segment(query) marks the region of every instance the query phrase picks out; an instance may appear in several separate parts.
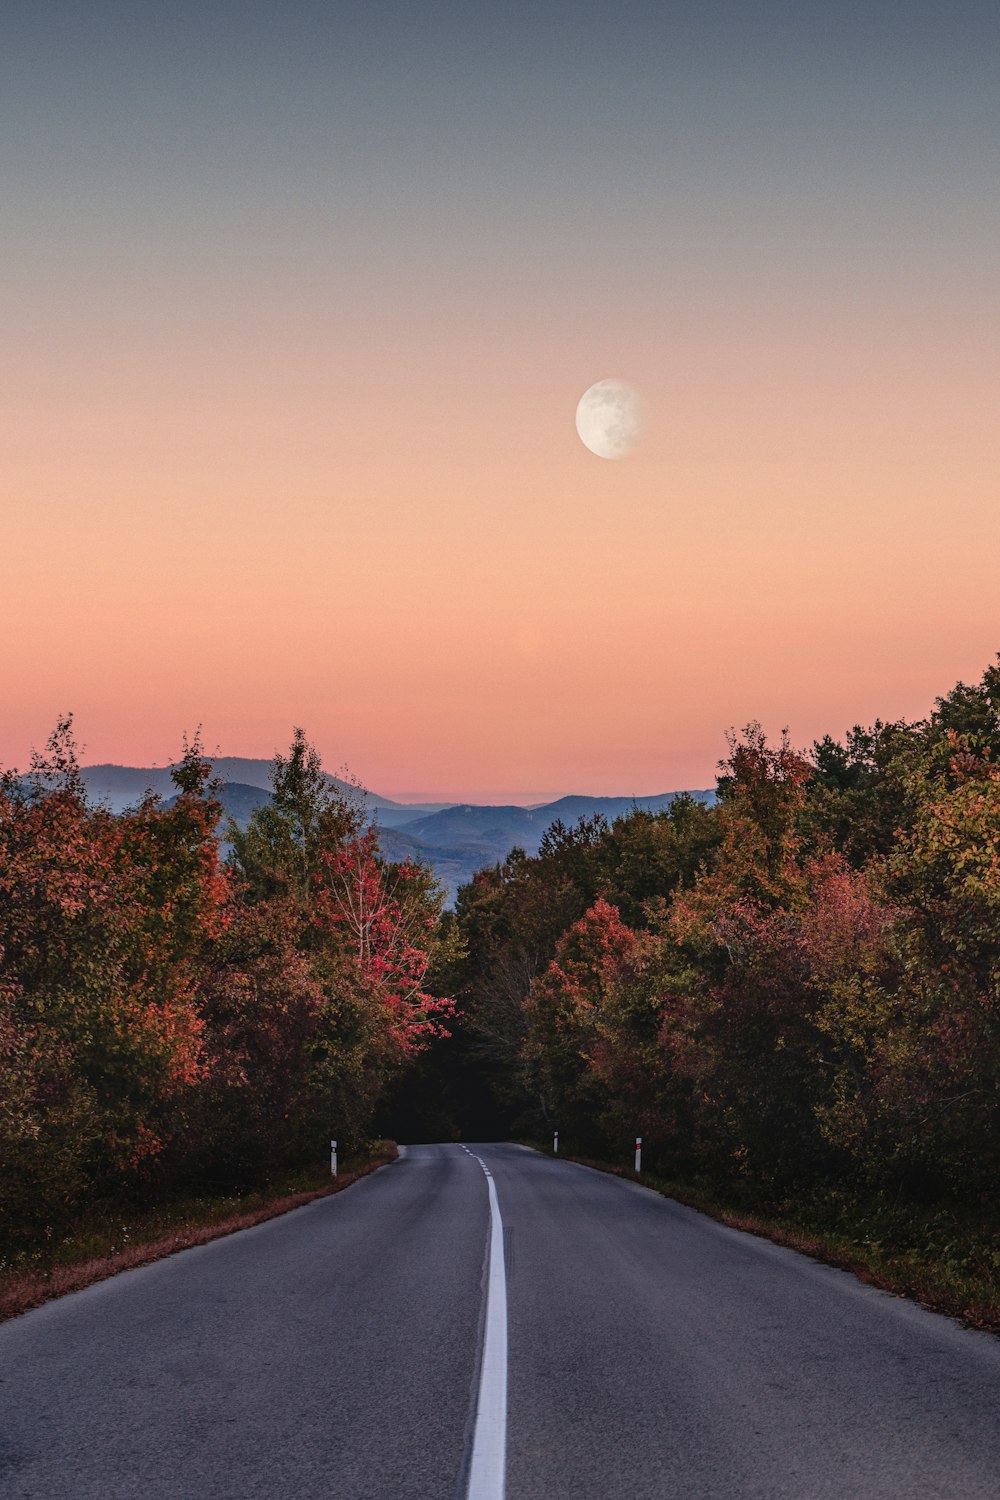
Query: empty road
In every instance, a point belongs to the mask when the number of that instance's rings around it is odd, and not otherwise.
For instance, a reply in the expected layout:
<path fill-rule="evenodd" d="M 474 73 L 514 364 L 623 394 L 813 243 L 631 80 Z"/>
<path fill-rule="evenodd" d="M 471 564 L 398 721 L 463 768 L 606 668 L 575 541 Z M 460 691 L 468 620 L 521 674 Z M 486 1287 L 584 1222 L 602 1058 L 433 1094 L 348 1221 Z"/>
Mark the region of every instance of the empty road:
<path fill-rule="evenodd" d="M 249 1230 L 127 1273 L 0 1325 L 0 1496 L 30 1500 L 285 1500 L 498 1500 L 505 1482 L 507 1500 L 740 1500 L 744 1497 L 993 1500 L 1000 1494 L 1000 1344 L 785 1249 L 732 1230 L 633 1185 L 510 1145 L 409 1147 L 400 1161 L 336 1195 Z"/>

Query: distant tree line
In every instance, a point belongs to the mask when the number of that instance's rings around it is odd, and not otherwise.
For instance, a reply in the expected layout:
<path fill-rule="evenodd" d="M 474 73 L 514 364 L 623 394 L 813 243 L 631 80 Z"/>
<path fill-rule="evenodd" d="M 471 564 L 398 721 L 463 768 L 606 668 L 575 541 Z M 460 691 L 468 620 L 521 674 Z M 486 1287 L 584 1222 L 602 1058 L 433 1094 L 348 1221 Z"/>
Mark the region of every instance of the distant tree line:
<path fill-rule="evenodd" d="M 220 803 L 197 742 L 172 772 L 178 795 L 168 805 L 150 796 L 121 816 L 88 804 L 68 719 L 23 776 L 10 771 L 0 779 L 0 1257 L 57 1232 L 90 1203 L 262 1183 L 297 1162 L 323 1159 L 332 1135 L 348 1147 L 363 1140 L 388 1081 L 446 1025 L 450 1004 L 431 995 L 443 896 L 423 867 L 385 862 L 358 809 L 331 785 L 301 730 L 273 764 L 273 800 L 253 814 L 245 831 L 229 823 L 229 857 L 220 859 Z"/>
<path fill-rule="evenodd" d="M 441 1100 L 450 1088 L 456 1114 L 469 1104 L 466 1079 L 476 1079 L 475 1123 L 482 1129 L 539 1137 L 557 1127 L 569 1150 L 625 1160 L 633 1135 L 645 1137 L 645 1160 L 666 1175 L 745 1185 L 776 1198 L 837 1183 L 919 1199 L 994 1195 L 1000 1176 L 1000 667 L 993 665 L 976 686 L 957 685 L 923 722 L 856 727 L 842 743 L 826 737 L 807 754 L 768 740 L 756 723 L 731 736 L 712 808 L 680 796 L 666 812 L 552 828 L 534 859 L 517 851 L 461 888 L 454 915 L 448 988 L 462 1009 L 455 1037 L 421 1064 Z"/>

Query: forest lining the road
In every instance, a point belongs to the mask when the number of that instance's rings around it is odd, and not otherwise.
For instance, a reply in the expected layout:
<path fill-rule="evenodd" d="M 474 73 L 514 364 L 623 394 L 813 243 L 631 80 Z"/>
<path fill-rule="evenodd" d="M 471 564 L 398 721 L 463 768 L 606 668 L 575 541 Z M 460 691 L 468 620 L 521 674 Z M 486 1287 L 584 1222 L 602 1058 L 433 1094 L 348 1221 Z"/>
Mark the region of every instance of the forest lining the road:
<path fill-rule="evenodd" d="M 274 765 L 274 796 L 222 845 L 209 764 L 195 743 L 178 764 L 170 803 L 150 797 L 118 816 L 87 803 L 68 720 L 25 775 L 5 774 L 0 786 L 0 1265 L 6 1279 L 59 1265 L 95 1211 L 120 1224 L 188 1200 L 281 1194 L 294 1174 L 315 1172 L 334 1134 L 344 1151 L 362 1155 L 375 1137 L 421 1140 L 552 1138 L 580 1157 L 621 1162 L 641 1134 L 647 1172 L 709 1208 L 809 1237 L 901 1289 L 990 1327 L 1000 1318 L 1000 1220 L 993 1205 L 1000 1153 L 1000 666 L 972 685 L 958 684 L 918 723 L 876 723 L 802 752 L 751 725 L 731 735 L 714 805 L 679 796 L 665 810 L 552 825 L 534 857 L 517 850 L 461 888 L 453 913 L 426 868 L 384 861 L 359 811 L 329 782 L 302 731 Z"/>

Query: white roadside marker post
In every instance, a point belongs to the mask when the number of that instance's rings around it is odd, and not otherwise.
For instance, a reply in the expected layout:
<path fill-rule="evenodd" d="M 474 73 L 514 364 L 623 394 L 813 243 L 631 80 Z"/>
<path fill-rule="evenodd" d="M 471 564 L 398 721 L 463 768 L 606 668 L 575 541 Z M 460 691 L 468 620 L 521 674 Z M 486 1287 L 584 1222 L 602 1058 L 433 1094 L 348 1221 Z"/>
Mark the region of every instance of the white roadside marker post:
<path fill-rule="evenodd" d="M 641 1157 L 642 1137 L 636 1137 L 635 1142 L 635 1165 L 634 1169 L 637 1174 L 641 1172 Z"/>
<path fill-rule="evenodd" d="M 553 1154 L 558 1154 L 558 1148 L 559 1136 L 558 1131 L 555 1131 L 553 1139 Z"/>
<path fill-rule="evenodd" d="M 337 1177 L 337 1140 L 331 1140 L 331 1176 Z"/>

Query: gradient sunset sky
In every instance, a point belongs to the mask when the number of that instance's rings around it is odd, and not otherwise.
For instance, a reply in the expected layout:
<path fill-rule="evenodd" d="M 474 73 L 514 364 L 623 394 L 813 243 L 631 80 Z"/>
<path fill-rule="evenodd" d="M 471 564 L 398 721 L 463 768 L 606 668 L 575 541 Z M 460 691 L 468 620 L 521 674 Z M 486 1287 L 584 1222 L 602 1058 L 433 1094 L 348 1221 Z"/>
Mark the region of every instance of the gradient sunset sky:
<path fill-rule="evenodd" d="M 5 0 L 0 21 L 0 368 L 3 388 L 0 763 L 23 765 L 62 711 L 73 710 L 86 759 L 163 764 L 200 723 L 209 749 L 269 756 L 301 723 L 325 756 L 388 796 L 532 802 L 565 792 L 641 794 L 712 785 L 727 726 L 757 718 L 801 744 L 859 721 L 922 715 L 958 678 L 976 679 L 1000 646 L 1000 5 L 990 3 L 568 0 L 350 0 L 163 4 Z M 603 376 L 623 376 L 644 394 L 650 424 L 639 450 L 618 463 L 591 456 L 573 429 L 578 396 Z"/>

